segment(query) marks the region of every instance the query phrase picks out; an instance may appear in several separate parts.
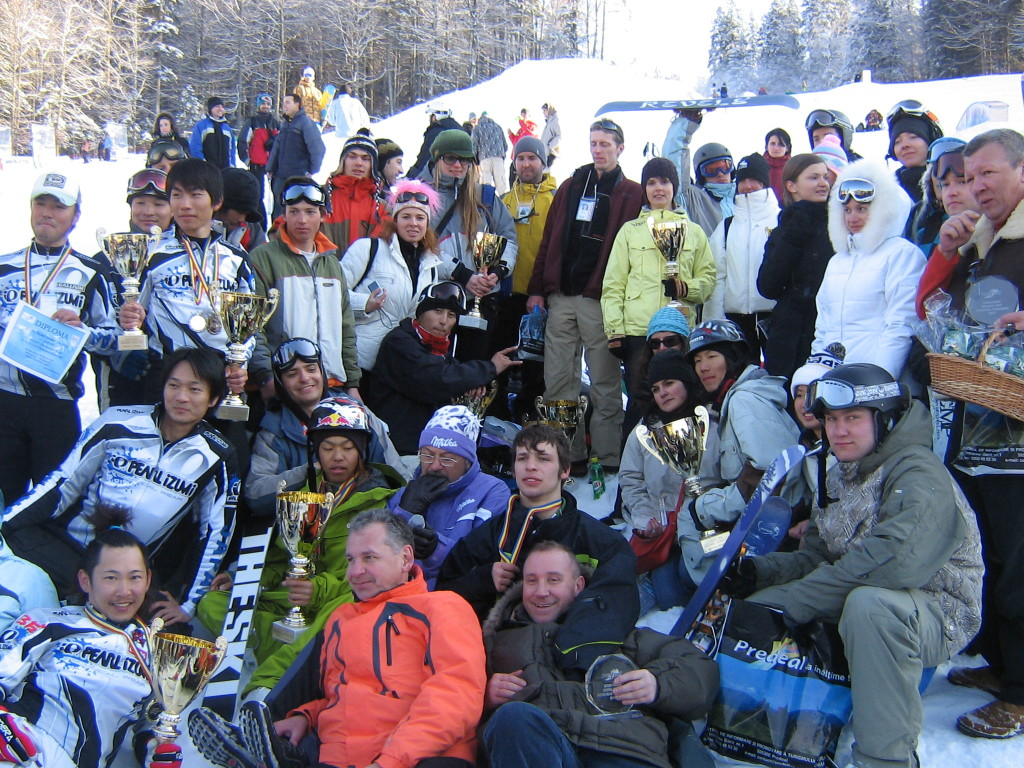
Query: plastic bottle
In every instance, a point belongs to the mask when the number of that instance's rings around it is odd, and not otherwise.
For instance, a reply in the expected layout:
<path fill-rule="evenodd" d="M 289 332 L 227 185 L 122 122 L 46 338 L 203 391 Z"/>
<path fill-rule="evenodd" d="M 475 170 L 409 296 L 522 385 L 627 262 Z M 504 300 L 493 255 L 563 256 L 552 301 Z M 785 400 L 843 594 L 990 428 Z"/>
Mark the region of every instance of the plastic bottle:
<path fill-rule="evenodd" d="M 597 457 L 590 458 L 590 482 L 592 486 L 594 499 L 597 500 L 604 494 L 606 487 L 604 470 Z"/>

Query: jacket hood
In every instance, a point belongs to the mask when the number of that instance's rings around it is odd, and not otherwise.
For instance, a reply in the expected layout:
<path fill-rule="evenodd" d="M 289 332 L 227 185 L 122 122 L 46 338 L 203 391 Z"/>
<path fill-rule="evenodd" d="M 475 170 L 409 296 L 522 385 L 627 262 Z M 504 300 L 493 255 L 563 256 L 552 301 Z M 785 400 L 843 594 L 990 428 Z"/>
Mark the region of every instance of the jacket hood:
<path fill-rule="evenodd" d="M 428 591 L 422 568 L 418 564 L 414 564 L 410 572 L 408 581 L 373 597 L 366 601 L 359 601 L 357 597 L 355 603 L 343 603 L 339 610 L 351 614 L 360 614 L 365 613 L 384 603 L 395 600 L 399 600 L 415 595 L 424 594 Z"/>
<path fill-rule="evenodd" d="M 509 621 L 522 605 L 523 583 L 518 581 L 508 588 L 504 594 L 489 612 L 482 625 L 482 633 L 484 637 L 492 636 Z M 517 615 L 517 621 L 524 623 L 529 622 L 529 616 L 521 620 Z"/>
<path fill-rule="evenodd" d="M 921 402 L 914 400 L 898 421 L 882 441 L 878 449 L 861 459 L 858 465 L 858 474 L 863 475 L 871 473 L 898 453 L 912 446 L 920 446 L 931 450 L 932 423 L 928 411 Z"/>
<path fill-rule="evenodd" d="M 276 231 L 281 243 L 296 255 L 298 255 L 298 250 L 289 236 L 283 216 L 280 216 L 276 223 Z M 337 250 L 337 246 L 319 230 L 314 237 L 314 244 L 317 253 L 322 255 L 327 252 Z"/>
<path fill-rule="evenodd" d="M 347 194 L 354 198 L 361 192 L 364 196 L 375 198 L 378 190 L 376 181 L 372 178 L 350 176 L 342 174 L 333 175 L 329 180 L 330 186 L 342 193 Z"/>
<path fill-rule="evenodd" d="M 754 221 L 759 221 L 765 219 L 772 219 L 773 225 L 777 222 L 780 209 L 777 199 L 771 188 L 767 188 L 744 194 L 736 194 L 733 201 L 734 218 L 739 219 L 748 219 Z"/>
<path fill-rule="evenodd" d="M 788 398 L 785 378 L 771 375 L 765 370 L 753 365 L 749 365 L 730 389 L 726 399 L 726 403 L 737 391 L 752 393 L 771 403 L 782 410 L 786 409 L 788 405 Z M 723 411 L 727 407 L 723 404 Z"/>
<path fill-rule="evenodd" d="M 840 173 L 829 199 L 829 236 L 837 253 L 847 253 L 853 250 L 868 253 L 873 252 L 887 239 L 901 236 L 913 204 L 911 199 L 898 183 L 892 173 L 885 165 L 867 160 L 861 160 L 851 164 Z M 865 229 L 851 236 L 843 220 L 843 206 L 840 202 L 836 191 L 846 179 L 866 179 L 874 185 L 875 193 L 870 205 L 870 213 Z"/>

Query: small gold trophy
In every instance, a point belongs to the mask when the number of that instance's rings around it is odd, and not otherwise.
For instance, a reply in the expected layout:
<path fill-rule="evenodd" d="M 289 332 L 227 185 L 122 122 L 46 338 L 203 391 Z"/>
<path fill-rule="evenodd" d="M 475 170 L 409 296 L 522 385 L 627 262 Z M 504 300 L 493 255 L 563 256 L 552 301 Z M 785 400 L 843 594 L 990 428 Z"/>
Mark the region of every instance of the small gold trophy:
<path fill-rule="evenodd" d="M 149 248 L 151 239 L 150 235 L 135 233 L 114 233 L 108 235 L 105 229 L 101 228 L 95 233 L 100 246 L 110 262 L 122 278 L 124 303 L 135 303 L 139 295 L 140 277 L 149 260 Z M 148 348 L 148 338 L 140 328 L 124 330 L 118 338 L 117 344 L 120 351 L 144 350 Z"/>
<path fill-rule="evenodd" d="M 279 534 L 282 542 L 291 556 L 287 576 L 293 579 L 311 579 L 316 572 L 309 556 L 317 547 L 324 534 L 333 506 L 335 496 L 331 493 L 323 494 L 300 491 L 278 493 L 276 499 L 276 514 Z M 308 627 L 300 606 L 293 606 L 285 616 L 272 625 L 271 634 L 274 639 L 287 644 L 293 643 Z"/>
<path fill-rule="evenodd" d="M 489 271 L 500 263 L 508 242 L 507 238 L 490 233 L 478 232 L 473 243 L 473 261 L 480 274 L 487 275 Z M 481 314 L 477 297 L 473 296 L 470 302 L 469 312 L 459 320 L 459 326 L 481 330 L 487 330 L 488 324 Z"/>
<path fill-rule="evenodd" d="M 678 254 L 684 244 L 686 236 L 686 222 L 681 220 L 656 222 L 655 216 L 649 216 L 647 222 L 652 236 L 665 261 L 663 274 L 666 279 L 678 278 L 679 272 Z M 668 306 L 678 310 L 688 317 L 691 310 L 675 298 L 669 300 Z"/>
<path fill-rule="evenodd" d="M 279 290 L 270 288 L 266 297 L 255 294 L 244 294 L 229 292 L 219 293 L 219 314 L 230 341 L 226 357 L 229 365 L 233 369 L 238 369 L 246 360 L 246 345 L 249 339 L 261 331 L 275 311 L 279 301 Z M 231 421 L 246 421 L 249 415 L 249 409 L 239 394 L 229 393 L 217 409 L 216 414 L 218 418 Z"/>
<path fill-rule="evenodd" d="M 498 384 L 496 380 L 487 387 L 482 395 L 472 397 L 467 393 L 452 398 L 451 404 L 464 406 L 478 419 L 482 422 L 486 411 L 496 395 Z"/>
<path fill-rule="evenodd" d="M 177 728 L 181 714 L 200 694 L 211 678 L 226 654 L 227 642 L 223 636 L 212 642 L 174 634 L 160 633 L 164 623 L 160 618 L 153 621 L 150 645 L 150 665 L 154 697 L 162 709 L 154 734 L 161 743 L 176 742 L 182 733 Z"/>
<path fill-rule="evenodd" d="M 540 422 L 561 429 L 565 434 L 570 444 L 572 444 L 579 427 L 583 420 L 589 401 L 585 395 L 581 395 L 579 400 L 563 400 L 545 401 L 542 396 L 538 396 L 535 402 Z"/>

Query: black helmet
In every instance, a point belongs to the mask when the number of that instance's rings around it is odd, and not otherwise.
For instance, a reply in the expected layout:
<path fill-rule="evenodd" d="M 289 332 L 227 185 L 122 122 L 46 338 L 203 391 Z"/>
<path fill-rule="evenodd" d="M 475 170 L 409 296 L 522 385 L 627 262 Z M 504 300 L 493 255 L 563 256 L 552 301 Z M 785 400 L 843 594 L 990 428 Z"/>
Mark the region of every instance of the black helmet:
<path fill-rule="evenodd" d="M 833 127 L 839 129 L 841 142 L 844 150 L 850 152 L 854 132 L 853 125 L 845 114 L 837 110 L 829 110 L 822 109 L 812 111 L 806 119 L 805 124 L 810 145 L 814 147 L 813 131 L 817 128 L 824 127 Z"/>
<path fill-rule="evenodd" d="M 467 312 L 467 305 L 465 291 L 457 282 L 447 280 L 431 284 L 426 286 L 420 291 L 415 312 L 417 316 L 426 311 L 433 309 L 448 309 L 461 316 Z"/>
<path fill-rule="evenodd" d="M 748 343 L 739 327 L 731 320 L 721 320 L 717 319 L 705 321 L 697 325 L 691 333 L 689 339 L 689 350 L 686 357 L 692 363 L 695 353 L 703 348 L 722 343 L 739 344 L 749 354 L 750 349 Z"/>
<path fill-rule="evenodd" d="M 905 386 L 898 383 L 890 373 L 880 366 L 867 363 L 852 363 L 842 365 L 828 372 L 808 387 L 805 408 L 820 419 L 826 410 L 839 410 L 858 407 L 868 408 L 876 412 L 876 441 L 880 442 L 910 404 L 909 392 Z"/>

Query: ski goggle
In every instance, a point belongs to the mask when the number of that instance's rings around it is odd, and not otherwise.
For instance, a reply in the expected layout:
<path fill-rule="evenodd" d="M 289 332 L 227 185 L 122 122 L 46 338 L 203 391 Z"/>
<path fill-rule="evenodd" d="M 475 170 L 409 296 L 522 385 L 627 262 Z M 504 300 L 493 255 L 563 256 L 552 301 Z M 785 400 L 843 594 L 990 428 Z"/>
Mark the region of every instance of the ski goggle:
<path fill-rule="evenodd" d="M 421 292 L 418 298 L 417 305 L 428 299 L 444 302 L 455 301 L 462 312 L 466 312 L 466 299 L 465 292 L 459 284 L 452 281 L 443 281 L 426 286 Z"/>
<path fill-rule="evenodd" d="M 837 190 L 837 196 L 841 204 L 847 204 L 851 199 L 859 203 L 868 203 L 873 200 L 875 193 L 875 188 L 873 183 L 869 180 L 858 178 L 853 178 L 842 181 Z"/>
<path fill-rule="evenodd" d="M 315 342 L 305 338 L 294 338 L 286 341 L 279 346 L 272 358 L 272 364 L 277 373 L 282 373 L 290 369 L 300 360 L 307 363 L 319 363 L 321 359 L 321 350 Z"/>
<path fill-rule="evenodd" d="M 957 176 L 964 176 L 964 164 L 963 151 L 966 145 L 966 141 L 953 137 L 943 137 L 932 142 L 928 149 L 928 162 L 932 168 L 932 175 L 941 180 L 951 169 Z"/>
<path fill-rule="evenodd" d="M 148 168 L 134 174 L 130 179 L 127 188 L 127 195 L 129 203 L 133 197 L 141 195 L 151 195 L 167 201 L 166 182 L 167 175 L 162 169 Z"/>
<path fill-rule="evenodd" d="M 285 205 L 289 205 L 304 201 L 315 206 L 322 207 L 326 207 L 326 194 L 321 186 L 313 184 L 295 184 L 284 189 L 282 193 L 282 200 Z"/>
<path fill-rule="evenodd" d="M 867 403 L 873 403 L 884 399 L 902 396 L 903 392 L 898 382 L 871 385 L 855 386 L 838 380 L 820 379 L 808 385 L 805 401 L 805 408 L 811 412 L 818 412 L 822 410 L 840 410 L 855 407 Z"/>
<path fill-rule="evenodd" d="M 624 136 L 623 129 L 615 122 L 606 118 L 598 120 L 591 124 L 590 131 L 602 131 L 616 135 L 619 145 L 624 143 Z"/>
<path fill-rule="evenodd" d="M 174 162 L 184 159 L 186 155 L 181 146 L 174 142 L 158 142 L 151 147 L 147 154 L 147 165 L 153 165 L 164 159 Z"/>
<path fill-rule="evenodd" d="M 401 204 L 413 202 L 426 206 L 429 204 L 430 200 L 429 196 L 424 192 L 412 191 L 404 191 L 396 196 L 395 201 L 396 204 Z"/>
<path fill-rule="evenodd" d="M 814 110 L 807 117 L 805 123 L 806 130 L 810 131 L 817 127 L 832 127 L 841 125 L 844 121 L 837 117 L 832 111 L 826 110 Z"/>
<path fill-rule="evenodd" d="M 703 178 L 709 178 L 724 174 L 730 174 L 734 169 L 734 165 L 730 157 L 720 157 L 707 160 L 698 166 L 698 171 Z"/>
<path fill-rule="evenodd" d="M 925 108 L 919 101 L 913 100 L 905 100 L 898 103 L 891 108 L 886 117 L 887 123 L 891 128 L 894 121 L 902 116 L 920 117 L 938 125 L 939 123 L 937 116 L 933 113 Z"/>

